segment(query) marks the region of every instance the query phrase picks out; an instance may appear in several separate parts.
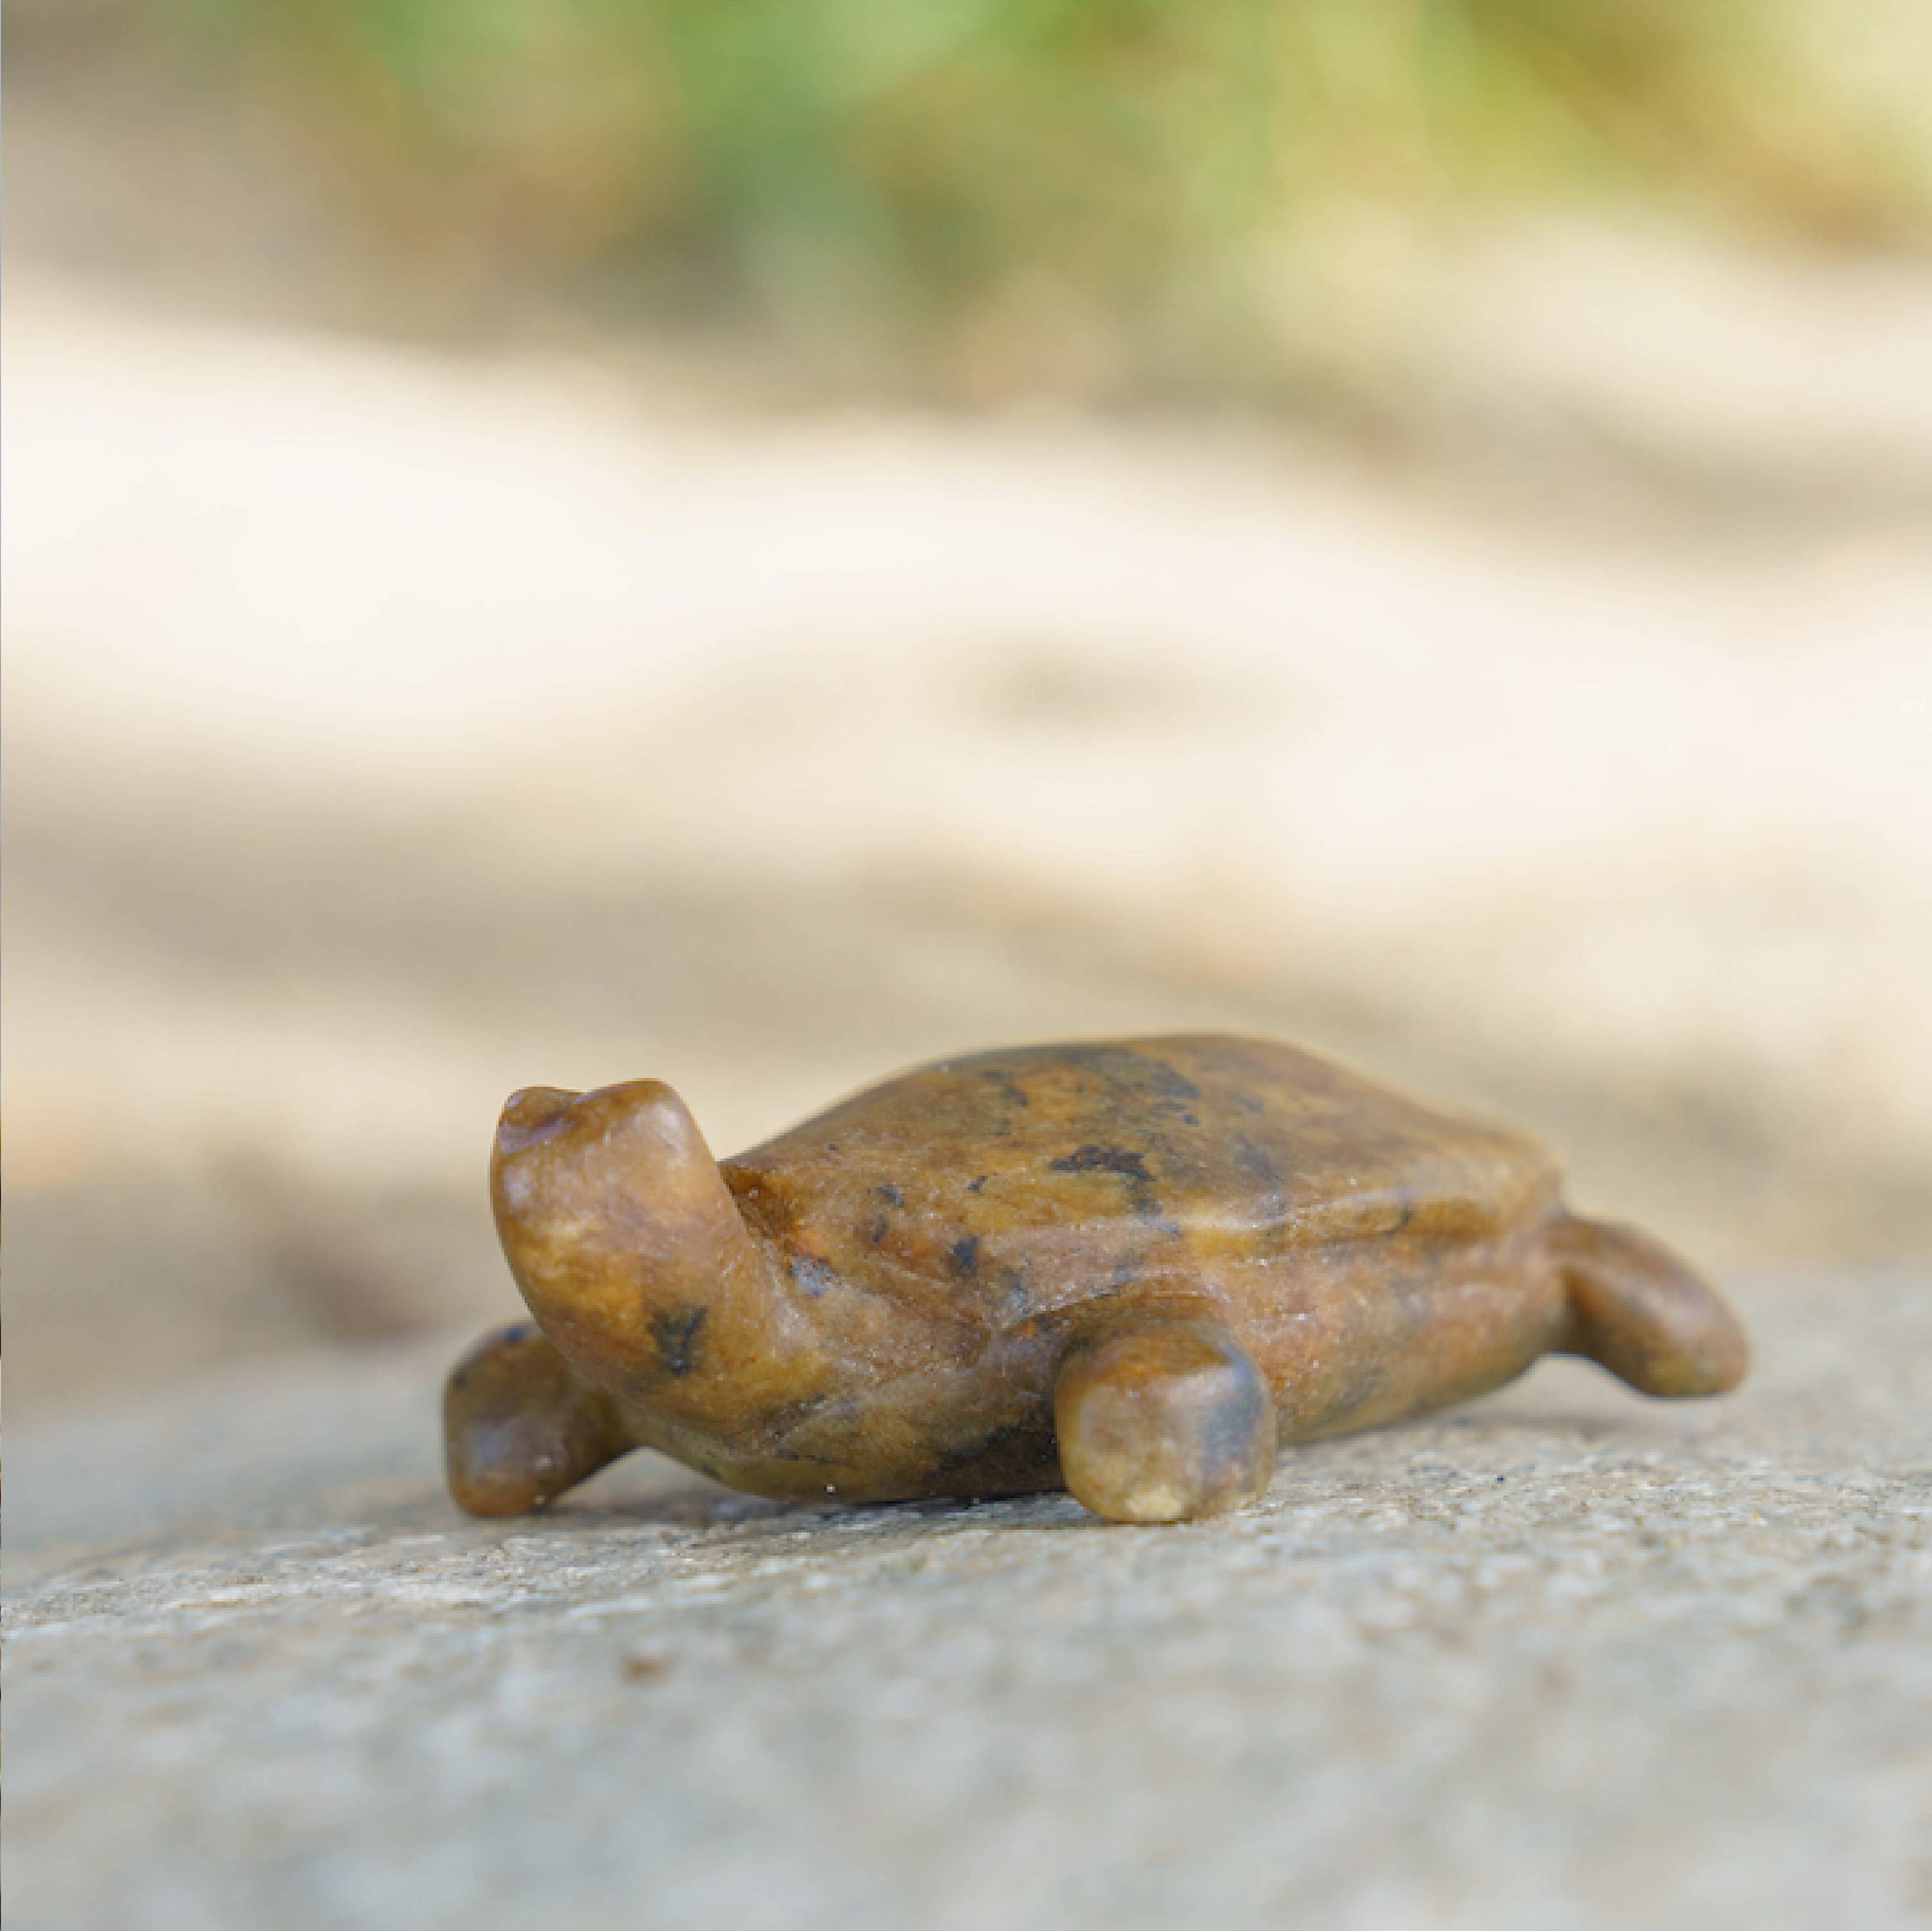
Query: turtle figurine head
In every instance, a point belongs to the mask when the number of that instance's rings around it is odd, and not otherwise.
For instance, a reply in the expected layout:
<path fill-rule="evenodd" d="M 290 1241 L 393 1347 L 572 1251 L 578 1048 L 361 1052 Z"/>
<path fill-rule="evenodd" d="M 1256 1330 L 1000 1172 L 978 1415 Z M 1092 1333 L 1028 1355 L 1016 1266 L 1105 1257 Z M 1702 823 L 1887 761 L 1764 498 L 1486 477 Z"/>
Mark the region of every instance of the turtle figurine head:
<path fill-rule="evenodd" d="M 687 1378 L 716 1342 L 717 1303 L 727 1285 L 758 1268 L 744 1227 L 694 1120 L 675 1093 L 661 1082 L 644 1079 L 580 1093 L 539 1086 L 517 1092 L 503 1108 L 490 1164 L 492 1205 L 504 1252 L 526 1303 L 544 1331 L 579 1370 L 607 1384 L 642 1387 L 659 1377 Z"/>
<path fill-rule="evenodd" d="M 540 1086 L 518 1091 L 503 1107 L 492 1151 L 489 1182 L 496 1224 L 510 1269 L 541 1333 L 526 1327 L 500 1332 L 460 1363 L 448 1390 L 452 1483 L 461 1501 L 480 1513 L 508 1513 L 535 1506 L 637 1442 L 651 1443 L 706 1469 L 742 1429 L 746 1411 L 797 1399 L 809 1387 L 823 1352 L 784 1273 L 753 1238 L 695 1122 L 679 1096 L 661 1081 L 640 1080 L 579 1093 Z"/>

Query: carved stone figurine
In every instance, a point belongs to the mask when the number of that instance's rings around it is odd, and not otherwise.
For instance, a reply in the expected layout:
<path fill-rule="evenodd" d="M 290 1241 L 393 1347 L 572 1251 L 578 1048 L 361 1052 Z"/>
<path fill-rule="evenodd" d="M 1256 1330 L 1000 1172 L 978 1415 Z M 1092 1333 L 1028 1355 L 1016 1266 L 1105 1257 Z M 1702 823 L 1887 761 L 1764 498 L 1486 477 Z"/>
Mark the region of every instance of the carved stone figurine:
<path fill-rule="evenodd" d="M 1745 1370 L 1745 1339 L 1727 1306 L 1686 1266 L 1644 1234 L 1571 1216 L 1550 1156 L 1525 1136 L 1437 1111 L 1288 1046 L 1235 1037 L 1182 1036 L 995 1051 L 946 1060 L 886 1081 L 722 1165 L 674 1092 L 650 1079 L 578 1094 L 539 1087 L 512 1096 L 498 1126 L 490 1182 L 502 1247 L 535 1321 L 489 1335 L 452 1372 L 445 1403 L 449 1484 L 463 1507 L 490 1516 L 537 1509 L 634 1446 L 652 1447 L 734 1488 L 781 1498 L 980 1497 L 1064 1487 L 1100 1516 L 1162 1522 L 1238 1508 L 1266 1489 L 1280 1445 L 1388 1423 L 1494 1390 L 1551 1351 L 1586 1355 L 1646 1394 L 1702 1396 L 1732 1389 Z"/>

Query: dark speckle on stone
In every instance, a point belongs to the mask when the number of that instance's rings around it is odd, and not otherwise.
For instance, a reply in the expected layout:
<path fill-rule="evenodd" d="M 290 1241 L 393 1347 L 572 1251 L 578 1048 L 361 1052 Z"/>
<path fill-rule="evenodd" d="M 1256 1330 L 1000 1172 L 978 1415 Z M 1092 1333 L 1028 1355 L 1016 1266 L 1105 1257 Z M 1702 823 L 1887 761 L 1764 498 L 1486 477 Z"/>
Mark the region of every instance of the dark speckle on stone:
<path fill-rule="evenodd" d="M 1167 1063 L 1148 1054 L 1138 1054 L 1148 1069 L 1148 1082 L 1156 1091 L 1168 1098 L 1189 1100 L 1200 1099 L 1202 1090 L 1196 1083 L 1185 1078 Z"/>
<path fill-rule="evenodd" d="M 964 1280 L 974 1279 L 978 1272 L 980 1241 L 978 1236 L 968 1236 L 955 1243 L 948 1251 L 948 1265 L 956 1278 Z"/>
<path fill-rule="evenodd" d="M 790 1261 L 790 1272 L 797 1285 L 808 1297 L 815 1299 L 838 1284 L 838 1276 L 834 1270 L 820 1261 L 808 1257 L 797 1257 Z"/>
<path fill-rule="evenodd" d="M 904 1202 L 902 1190 L 895 1184 L 888 1183 L 880 1186 L 874 1190 L 878 1196 L 894 1208 L 903 1207 Z"/>
<path fill-rule="evenodd" d="M 1054 1171 L 1068 1172 L 1108 1171 L 1145 1183 L 1152 1183 L 1143 1157 L 1138 1153 L 1097 1144 L 1086 1144 L 1072 1154 L 1054 1159 L 1051 1164 Z"/>
<path fill-rule="evenodd" d="M 931 1465 L 934 1476 L 943 1478 L 974 1469 L 977 1465 L 990 1464 L 995 1478 L 992 1492 L 999 1492 L 1010 1484 L 1014 1470 L 1028 1476 L 1036 1469 L 1046 1468 L 1055 1457 L 1051 1430 L 1042 1428 L 1036 1420 L 1007 1422 L 988 1431 L 978 1439 L 941 1453 Z"/>
<path fill-rule="evenodd" d="M 652 1315 L 650 1324 L 652 1342 L 664 1368 L 673 1377 L 682 1377 L 691 1372 L 697 1363 L 699 1337 L 709 1310 L 700 1306 L 685 1310 L 668 1310 Z"/>
<path fill-rule="evenodd" d="M 1148 1219 L 1158 1218 L 1160 1207 L 1154 1177 L 1148 1172 L 1144 1157 L 1138 1153 L 1100 1144 L 1088 1144 L 1050 1163 L 1053 1171 L 1072 1173 L 1102 1172 L 1118 1175 L 1128 1183 L 1130 1199 L 1136 1213 Z"/>
<path fill-rule="evenodd" d="M 989 1176 L 981 1175 L 976 1177 L 968 1183 L 965 1191 L 970 1194 L 978 1195 L 982 1192 Z"/>
<path fill-rule="evenodd" d="M 990 1076 L 1010 1106 L 1015 1111 L 1024 1111 L 1030 1107 L 1030 1096 L 1018 1081 L 1006 1072 L 997 1072 Z"/>

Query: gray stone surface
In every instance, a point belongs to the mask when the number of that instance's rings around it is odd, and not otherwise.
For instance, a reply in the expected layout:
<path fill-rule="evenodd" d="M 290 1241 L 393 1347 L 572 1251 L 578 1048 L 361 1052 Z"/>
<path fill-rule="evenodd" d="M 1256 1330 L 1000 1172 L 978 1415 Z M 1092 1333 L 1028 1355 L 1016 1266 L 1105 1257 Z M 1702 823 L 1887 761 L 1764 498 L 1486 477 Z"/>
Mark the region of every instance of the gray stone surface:
<path fill-rule="evenodd" d="M 1240 1518 L 1173 1530 L 1103 1528 L 1063 1497 L 968 1507 L 785 1509 L 726 1495 L 658 1462 L 618 1468 L 546 1520 L 489 1526 L 459 1520 L 440 1495 L 433 1429 L 439 1354 L 313 1362 L 16 1436 L 8 1552 L 5 1681 L 11 1725 L 8 1897 L 16 1931 L 347 1927 L 772 1927 L 1322 1925 L 1328 1931 L 1446 1926 L 1894 1927 L 1932 1924 L 1932 1280 L 1900 1273 L 1743 1284 L 1760 1368 L 1745 1394 L 1711 1405 L 1646 1405 L 1580 1363 L 1547 1363 L 1504 1396 L 1441 1420 L 1290 1455 L 1264 1505 Z"/>

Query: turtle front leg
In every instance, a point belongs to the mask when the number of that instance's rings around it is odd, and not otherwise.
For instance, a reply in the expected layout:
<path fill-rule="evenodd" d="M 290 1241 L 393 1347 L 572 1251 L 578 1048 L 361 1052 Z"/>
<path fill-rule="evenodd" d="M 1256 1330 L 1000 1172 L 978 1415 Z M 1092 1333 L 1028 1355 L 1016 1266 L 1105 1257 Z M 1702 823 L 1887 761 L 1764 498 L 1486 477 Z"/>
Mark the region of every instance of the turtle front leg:
<path fill-rule="evenodd" d="M 516 1515 L 537 1510 L 635 1446 L 608 1395 L 580 1376 L 539 1330 L 527 1322 L 494 1330 L 469 1351 L 452 1371 L 445 1389 L 444 1414 L 448 1481 L 453 1497 L 466 1512 L 487 1517 Z"/>
<path fill-rule="evenodd" d="M 1246 1505 L 1266 1490 L 1278 1446 L 1275 1407 L 1267 1383 L 1253 1361 L 1228 1329 L 1208 1318 L 1126 1315 L 1076 1346 L 1060 1367 L 1055 1388 L 1054 1413 L 1060 1467 L 1069 1491 L 1094 1513 L 1120 1522 L 1167 1522 L 1221 1513 Z"/>

